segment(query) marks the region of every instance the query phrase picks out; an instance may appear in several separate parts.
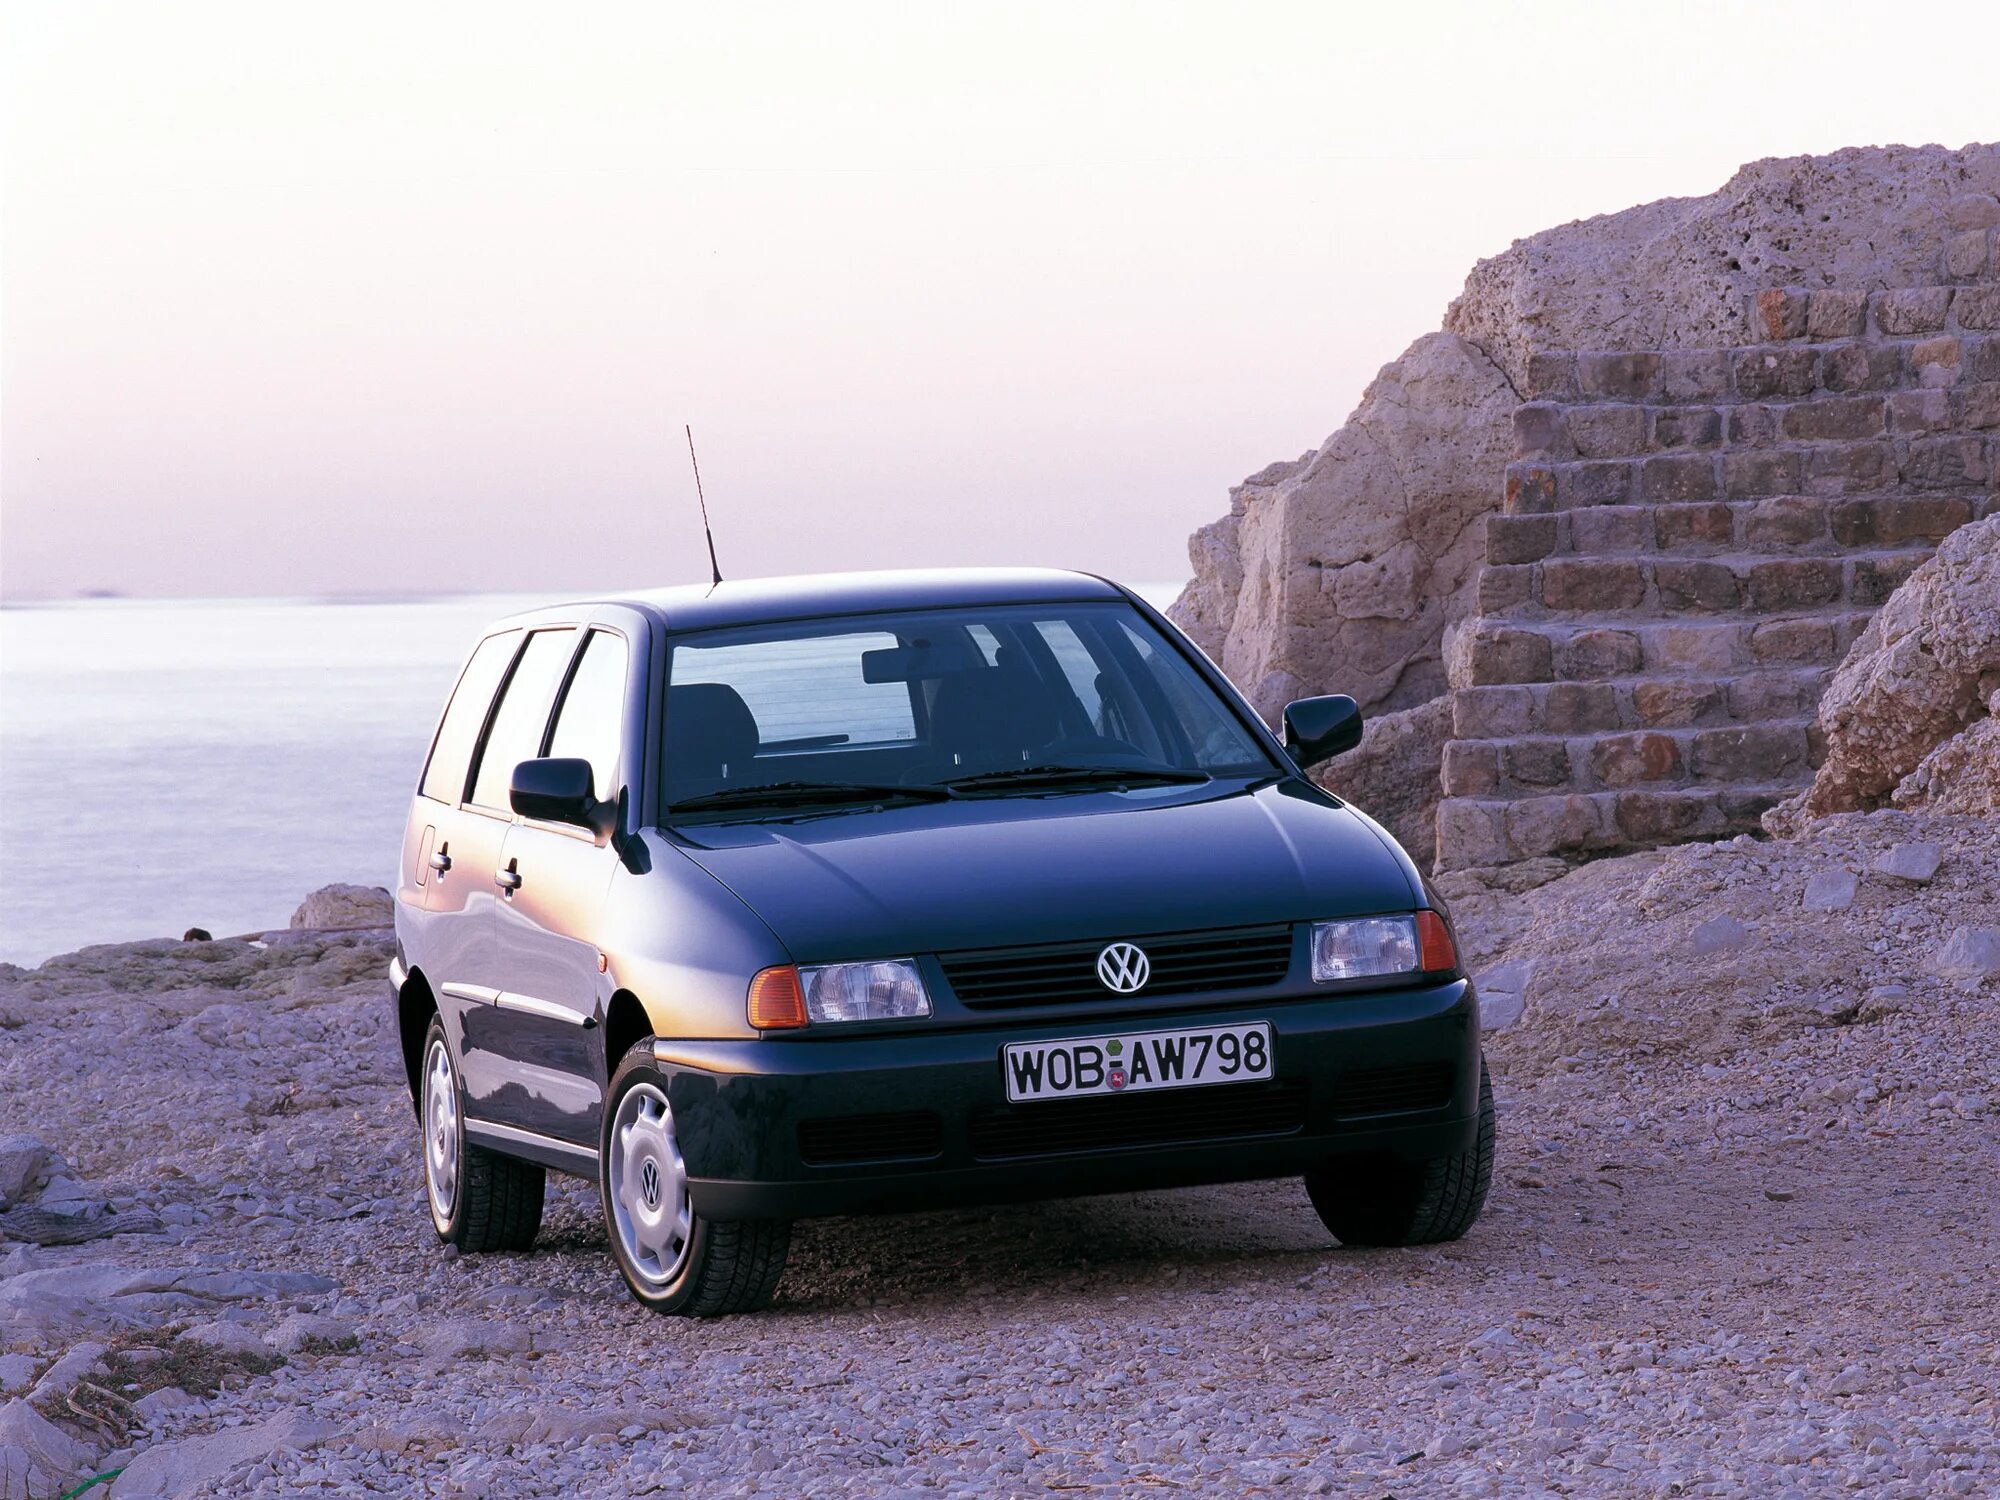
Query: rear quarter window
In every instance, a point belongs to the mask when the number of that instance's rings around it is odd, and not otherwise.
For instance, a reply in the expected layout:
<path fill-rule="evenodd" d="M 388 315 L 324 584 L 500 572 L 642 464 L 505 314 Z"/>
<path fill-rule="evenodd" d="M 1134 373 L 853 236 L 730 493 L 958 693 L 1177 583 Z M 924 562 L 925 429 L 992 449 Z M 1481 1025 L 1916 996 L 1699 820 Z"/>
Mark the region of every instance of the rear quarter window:
<path fill-rule="evenodd" d="M 494 695 L 522 639 L 520 631 L 508 631 L 485 638 L 475 650 L 464 669 L 450 699 L 420 785 L 421 795 L 457 806 L 465 796 L 471 757 L 487 718 Z"/>

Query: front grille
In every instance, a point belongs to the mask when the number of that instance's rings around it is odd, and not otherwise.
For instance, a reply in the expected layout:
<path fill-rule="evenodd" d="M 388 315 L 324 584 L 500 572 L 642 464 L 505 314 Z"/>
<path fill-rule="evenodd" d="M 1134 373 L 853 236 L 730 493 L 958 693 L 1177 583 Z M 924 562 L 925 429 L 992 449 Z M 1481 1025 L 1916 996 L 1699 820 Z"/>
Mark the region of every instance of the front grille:
<path fill-rule="evenodd" d="M 1438 1108 L 1450 1102 L 1455 1078 L 1454 1065 L 1446 1061 L 1351 1071 L 1339 1076 L 1329 1092 L 1334 1115 L 1344 1118 Z"/>
<path fill-rule="evenodd" d="M 973 1158 L 987 1161 L 1153 1145 L 1189 1144 L 1246 1137 L 1292 1134 L 1303 1128 L 1309 1088 L 1301 1081 L 1175 1089 L 1044 1102 L 974 1111 L 968 1123 Z"/>
<path fill-rule="evenodd" d="M 869 1161 L 920 1160 L 936 1157 L 942 1151 L 942 1122 L 936 1113 L 928 1111 L 897 1112 L 812 1119 L 802 1122 L 796 1131 L 801 1159 L 810 1165 L 833 1165 Z"/>
<path fill-rule="evenodd" d="M 939 955 L 940 966 L 961 1004 L 980 1009 L 1077 1003 L 1119 998 L 1099 980 L 1095 964 L 1110 938 L 1098 941 L 958 952 Z M 1293 947 L 1293 927 L 1286 924 L 1134 938 L 1150 962 L 1150 977 L 1137 996 L 1146 997 L 1261 988 L 1282 982 L 1290 967 Z"/>

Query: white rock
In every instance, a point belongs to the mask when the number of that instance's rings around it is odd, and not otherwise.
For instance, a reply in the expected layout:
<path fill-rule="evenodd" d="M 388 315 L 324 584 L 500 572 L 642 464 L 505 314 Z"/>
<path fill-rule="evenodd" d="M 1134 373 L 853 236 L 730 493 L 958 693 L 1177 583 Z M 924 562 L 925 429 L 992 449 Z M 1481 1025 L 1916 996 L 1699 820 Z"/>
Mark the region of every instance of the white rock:
<path fill-rule="evenodd" d="M 28 1398 L 39 1405 L 45 1405 L 51 1401 L 58 1401 L 72 1389 L 77 1381 L 101 1373 L 103 1356 L 108 1352 L 106 1344 L 85 1340 L 75 1345 L 43 1372 Z"/>
<path fill-rule="evenodd" d="M 473 1358 L 484 1358 L 530 1352 L 533 1340 L 525 1329 L 509 1324 L 487 1322 L 475 1319 L 455 1319 L 437 1323 L 423 1332 L 419 1339 L 421 1350 L 430 1359 L 441 1363 Z"/>
<path fill-rule="evenodd" d="M 289 925 L 292 929 L 332 930 L 387 927 L 394 924 L 393 902 L 386 889 L 337 882 L 314 891 L 292 915 Z"/>
<path fill-rule="evenodd" d="M 1752 930 L 1737 918 L 1724 914 L 1707 919 L 1695 927 L 1690 935 L 1690 946 L 1694 954 L 1700 956 L 1728 950 L 1741 945 L 1752 935 Z"/>
<path fill-rule="evenodd" d="M 334 1424 L 293 1411 L 258 1423 L 225 1428 L 214 1433 L 148 1449 L 138 1455 L 115 1483 L 114 1500 L 183 1500 L 235 1492 L 235 1487 L 222 1482 L 234 1471 L 284 1451 L 310 1449 L 339 1431 Z"/>
<path fill-rule="evenodd" d="M 1959 927 L 1933 959 L 1933 969 L 1944 977 L 1978 984 L 2000 975 L 2000 927 Z"/>
<path fill-rule="evenodd" d="M 36 1499 L 59 1492 L 58 1485 L 75 1474 L 92 1457 L 90 1449 L 44 1417 L 27 1400 L 15 1399 L 0 1407 L 0 1496 L 18 1494 Z"/>
<path fill-rule="evenodd" d="M 44 1142 L 34 1136 L 25 1134 L 0 1135 L 0 1197 L 12 1202 L 19 1202 L 30 1188 L 44 1179 L 53 1154 Z"/>
<path fill-rule="evenodd" d="M 271 1347 L 250 1327 L 241 1323 L 223 1320 L 216 1320 L 193 1325 L 179 1335 L 181 1340 L 202 1346 L 227 1355 L 244 1358 L 269 1358 L 272 1352 Z"/>
<path fill-rule="evenodd" d="M 1475 988 L 1479 1001 L 1481 1029 L 1487 1031 L 1498 1031 L 1515 1023 L 1522 1016 L 1533 972 L 1533 964 L 1529 962 L 1512 962 L 1496 965 L 1476 976 Z"/>
<path fill-rule="evenodd" d="M 1942 850 L 1938 844 L 1927 842 L 1898 843 L 1871 861 L 1870 871 L 1886 878 L 1912 884 L 1925 884 L 1934 877 L 1942 862 Z"/>
<path fill-rule="evenodd" d="M 1847 910 L 1853 904 L 1858 888 L 1858 878 L 1853 872 L 1842 869 L 1817 871 L 1807 882 L 1803 899 L 1804 910 L 1827 912 Z"/>
<path fill-rule="evenodd" d="M 351 1350 L 358 1344 L 358 1336 L 353 1324 L 337 1318 L 296 1313 L 279 1323 L 270 1340 L 277 1349 L 289 1354 L 296 1354 L 310 1347 L 316 1350 Z"/>
<path fill-rule="evenodd" d="M 28 1354 L 10 1354 L 0 1357 L 0 1394 L 13 1394 L 27 1389 L 32 1385 L 39 1362 Z"/>

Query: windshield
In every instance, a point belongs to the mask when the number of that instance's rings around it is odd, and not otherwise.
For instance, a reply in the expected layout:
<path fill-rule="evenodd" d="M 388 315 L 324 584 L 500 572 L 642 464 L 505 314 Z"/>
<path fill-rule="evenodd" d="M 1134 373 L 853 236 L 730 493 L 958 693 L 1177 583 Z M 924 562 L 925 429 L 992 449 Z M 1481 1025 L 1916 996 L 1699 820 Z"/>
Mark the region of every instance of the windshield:
<path fill-rule="evenodd" d="M 791 622 L 695 633 L 676 639 L 670 649 L 664 800 L 684 811 L 811 801 L 821 789 L 847 803 L 897 796 L 990 795 L 1042 787 L 1204 780 L 1208 777 L 1266 775 L 1277 769 L 1242 722 L 1174 646 L 1136 612 L 1122 604 L 1048 604 L 958 608 Z"/>

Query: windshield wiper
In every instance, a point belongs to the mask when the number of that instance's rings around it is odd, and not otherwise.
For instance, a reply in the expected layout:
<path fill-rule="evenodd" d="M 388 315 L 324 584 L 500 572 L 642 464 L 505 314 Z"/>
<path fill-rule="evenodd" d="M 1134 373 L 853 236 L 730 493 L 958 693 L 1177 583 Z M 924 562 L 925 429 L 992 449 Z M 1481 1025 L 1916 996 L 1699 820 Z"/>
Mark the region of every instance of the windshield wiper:
<path fill-rule="evenodd" d="M 784 807 L 841 802 L 942 801 L 954 795 L 945 787 L 925 784 L 905 785 L 852 782 L 815 782 L 788 780 L 730 787 L 673 802 L 668 811 L 678 813 L 768 807 Z"/>
<path fill-rule="evenodd" d="M 1114 767 L 1041 764 L 1011 767 L 952 778 L 942 783 L 943 787 L 956 791 L 998 790 L 1013 787 L 1061 786 L 1075 784 L 1086 786 L 1113 786 L 1152 784 L 1199 784 L 1213 779 L 1206 773 L 1163 766 Z"/>

